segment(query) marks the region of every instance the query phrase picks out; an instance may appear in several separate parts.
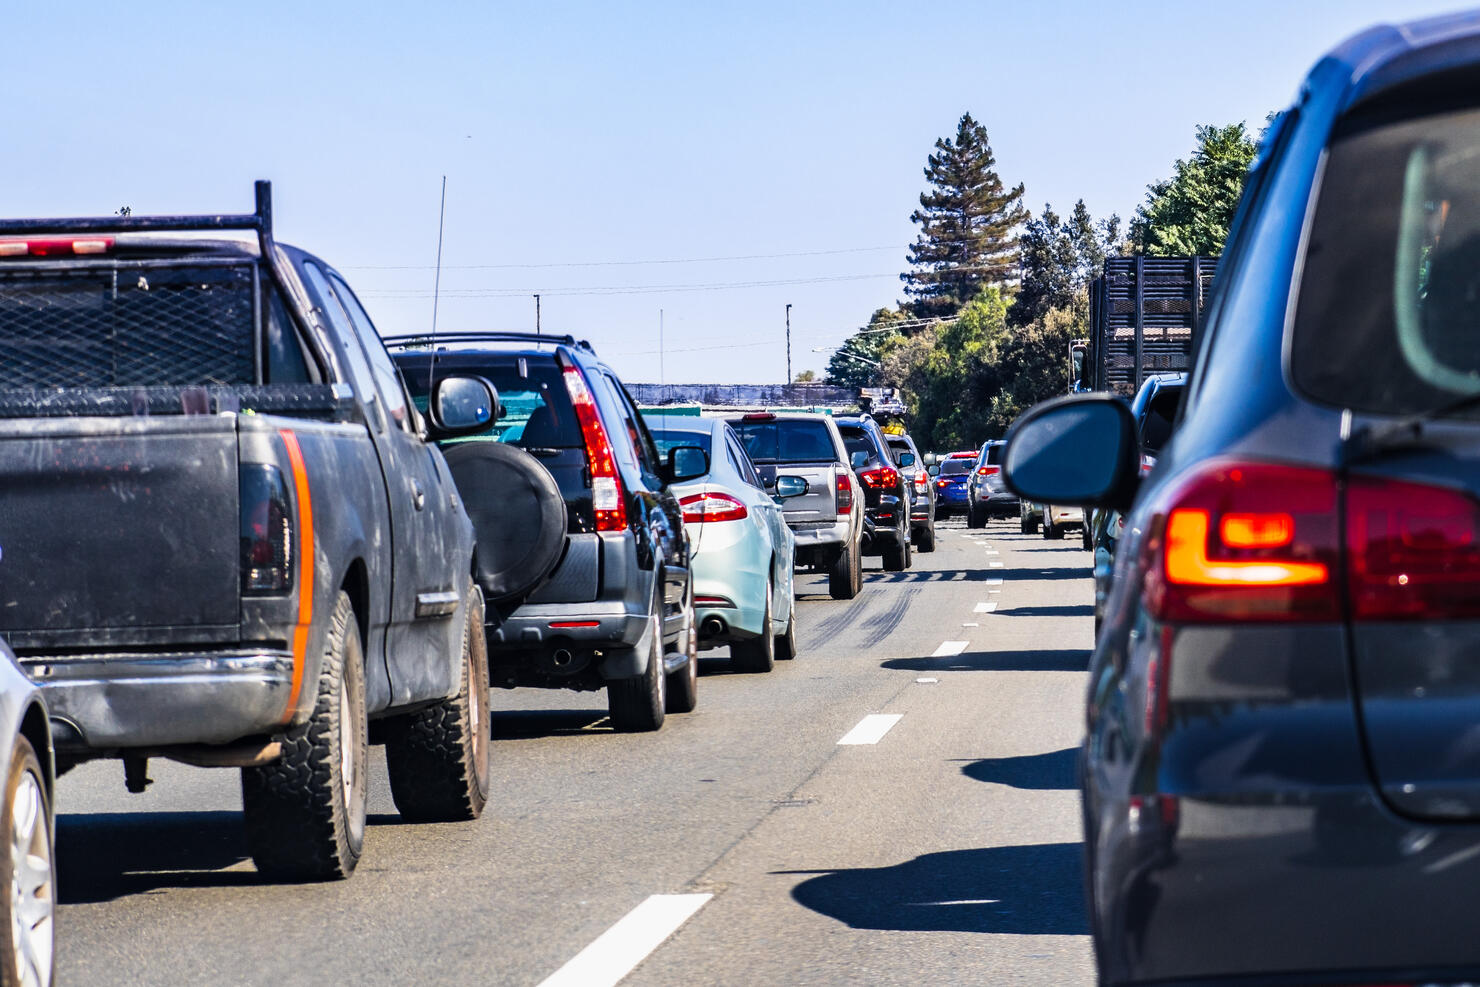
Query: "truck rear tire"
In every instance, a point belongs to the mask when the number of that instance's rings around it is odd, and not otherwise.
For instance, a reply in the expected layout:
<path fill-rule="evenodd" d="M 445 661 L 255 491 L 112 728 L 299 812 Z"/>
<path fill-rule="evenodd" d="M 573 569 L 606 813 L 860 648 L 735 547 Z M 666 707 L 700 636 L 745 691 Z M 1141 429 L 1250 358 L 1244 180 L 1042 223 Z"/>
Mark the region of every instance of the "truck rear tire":
<path fill-rule="evenodd" d="M 829 571 L 829 592 L 833 599 L 844 600 L 856 598 L 861 586 L 861 550 L 858 544 L 851 541 L 842 548 Z"/>
<path fill-rule="evenodd" d="M 347 878 L 354 872 L 363 848 L 366 818 L 368 745 L 362 645 L 354 611 L 348 595 L 342 590 L 335 601 L 317 681 L 315 705 L 309 720 L 278 735 L 284 753 L 268 766 L 242 768 L 243 809 L 247 843 L 259 873 L 274 879 L 303 881 Z"/>
<path fill-rule="evenodd" d="M 924 553 L 931 553 L 935 551 L 936 547 L 936 533 L 933 521 L 921 528 L 917 547 L 919 552 Z"/>
<path fill-rule="evenodd" d="M 418 823 L 464 821 L 478 818 L 487 802 L 490 786 L 490 760 L 489 679 L 482 593 L 476 585 L 469 589 L 461 657 L 460 687 L 457 696 L 416 711 L 385 720 L 385 753 L 392 798 L 404 821 Z"/>
<path fill-rule="evenodd" d="M 909 564 L 908 550 L 909 551 L 907 532 L 903 538 L 897 537 L 894 541 L 883 548 L 882 555 L 883 569 L 888 572 L 896 572 L 903 571 Z"/>
<path fill-rule="evenodd" d="M 666 709 L 667 676 L 665 672 L 661 617 L 662 609 L 659 604 L 651 620 L 650 632 L 651 640 L 645 673 L 632 678 L 612 680 L 607 684 L 609 716 L 614 729 L 620 732 L 649 732 L 657 730 L 663 725 Z"/>
<path fill-rule="evenodd" d="M 974 505 L 967 508 L 967 527 L 973 529 L 979 529 L 985 526 L 986 522 L 985 512 Z"/>

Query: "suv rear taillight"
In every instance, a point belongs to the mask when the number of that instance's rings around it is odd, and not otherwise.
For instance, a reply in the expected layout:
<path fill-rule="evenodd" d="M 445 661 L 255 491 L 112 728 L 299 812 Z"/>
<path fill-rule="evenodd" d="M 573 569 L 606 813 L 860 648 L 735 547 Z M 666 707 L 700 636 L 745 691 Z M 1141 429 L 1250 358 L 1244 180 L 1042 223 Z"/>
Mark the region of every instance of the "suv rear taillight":
<path fill-rule="evenodd" d="M 1146 556 L 1144 597 L 1148 610 L 1159 620 L 1180 623 L 1244 621 L 1340 621 L 1342 612 L 1339 588 L 1340 536 L 1337 511 L 1338 491 L 1336 475 L 1331 471 L 1273 464 L 1214 462 L 1173 487 L 1165 498 L 1166 507 L 1153 513 L 1144 549 Z"/>
<path fill-rule="evenodd" d="M 894 469 L 885 465 L 859 473 L 859 478 L 867 486 L 877 489 L 887 489 L 899 485 L 899 473 Z"/>
<path fill-rule="evenodd" d="M 988 465 L 989 466 L 982 466 L 977 469 L 977 474 L 981 476 L 990 476 L 997 475 L 1001 467 Z"/>
<path fill-rule="evenodd" d="M 683 518 L 685 522 L 700 523 L 739 520 L 748 517 L 748 509 L 739 499 L 718 491 L 691 495 L 680 499 L 679 503 L 683 510 Z"/>
<path fill-rule="evenodd" d="M 1347 490 L 1346 531 L 1348 554 L 1348 584 L 1353 620 L 1451 619 L 1480 617 L 1480 502 L 1460 490 L 1366 476 L 1352 476 Z"/>
<path fill-rule="evenodd" d="M 577 366 L 564 367 L 563 375 L 582 433 L 591 481 L 593 507 L 597 531 L 614 532 L 627 530 L 627 516 L 624 493 L 615 462 L 613 450 L 585 377 Z"/>
<path fill-rule="evenodd" d="M 836 513 L 841 516 L 850 514 L 853 504 L 853 489 L 849 475 L 845 472 L 838 472 L 835 476 L 836 504 Z"/>
<path fill-rule="evenodd" d="M 247 595 L 278 594 L 291 590 L 293 583 L 293 532 L 287 488 L 281 471 L 275 466 L 267 464 L 241 464 L 239 476 L 241 589 Z"/>

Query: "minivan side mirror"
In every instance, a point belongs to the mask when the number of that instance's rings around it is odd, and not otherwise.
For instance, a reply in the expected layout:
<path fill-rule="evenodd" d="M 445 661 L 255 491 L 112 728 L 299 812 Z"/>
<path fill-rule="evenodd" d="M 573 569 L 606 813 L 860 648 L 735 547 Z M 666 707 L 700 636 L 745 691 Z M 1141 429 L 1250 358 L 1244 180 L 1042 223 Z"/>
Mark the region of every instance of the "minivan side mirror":
<path fill-rule="evenodd" d="M 867 464 L 869 456 L 866 451 L 859 450 L 853 453 L 850 458 L 850 464 L 852 468 L 857 469 L 862 467 Z"/>
<path fill-rule="evenodd" d="M 899 455 L 898 460 L 898 465 L 902 468 L 908 468 L 915 465 L 916 459 L 914 453 L 904 452 Z"/>
<path fill-rule="evenodd" d="M 499 411 L 497 391 L 488 380 L 476 376 L 451 375 L 437 379 L 429 404 L 429 417 L 436 437 L 441 438 L 472 434 L 484 429 L 497 419 Z"/>
<path fill-rule="evenodd" d="M 1098 393 L 1058 398 L 1036 406 L 1020 417 L 1009 433 L 1002 461 L 1006 485 L 1023 499 L 1037 503 L 1071 504 L 1125 510 L 1130 506 L 1139 482 L 1139 447 L 1134 418 L 1128 405 L 1119 397 Z"/>
<path fill-rule="evenodd" d="M 675 446 L 669 450 L 665 467 L 667 483 L 677 483 L 698 478 L 709 472 L 709 456 L 701 446 Z"/>

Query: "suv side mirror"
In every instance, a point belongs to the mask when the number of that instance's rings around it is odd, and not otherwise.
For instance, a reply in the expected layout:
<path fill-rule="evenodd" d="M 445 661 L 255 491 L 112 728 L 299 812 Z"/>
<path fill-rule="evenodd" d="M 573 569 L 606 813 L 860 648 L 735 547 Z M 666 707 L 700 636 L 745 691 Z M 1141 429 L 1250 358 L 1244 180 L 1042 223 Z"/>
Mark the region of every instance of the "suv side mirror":
<path fill-rule="evenodd" d="M 914 453 L 904 452 L 899 455 L 898 460 L 898 465 L 902 468 L 908 468 L 915 465 L 916 459 Z"/>
<path fill-rule="evenodd" d="M 470 434 L 483 430 L 498 418 L 499 410 L 497 392 L 492 384 L 482 377 L 453 375 L 437 380 L 429 405 L 429 417 L 436 436 L 442 438 Z"/>
<path fill-rule="evenodd" d="M 869 457 L 867 452 L 862 450 L 852 453 L 850 459 L 850 464 L 853 469 L 859 469 L 866 465 Z"/>
<path fill-rule="evenodd" d="M 938 477 L 940 473 L 940 467 L 938 463 L 932 463 L 927 468 L 927 474 L 932 477 Z"/>
<path fill-rule="evenodd" d="M 668 451 L 665 482 L 674 483 L 695 479 L 709 472 L 709 456 L 701 446 L 675 446 Z"/>
<path fill-rule="evenodd" d="M 1123 400 L 1102 393 L 1058 398 L 1033 407 L 1010 430 L 1002 462 L 1006 485 L 1023 499 L 1036 503 L 1074 504 L 1123 510 L 1129 507 L 1139 481 L 1139 447 L 1133 413 Z"/>
<path fill-rule="evenodd" d="M 806 494 L 809 489 L 809 482 L 803 477 L 791 475 L 783 475 L 776 477 L 774 495 L 779 501 Z"/>

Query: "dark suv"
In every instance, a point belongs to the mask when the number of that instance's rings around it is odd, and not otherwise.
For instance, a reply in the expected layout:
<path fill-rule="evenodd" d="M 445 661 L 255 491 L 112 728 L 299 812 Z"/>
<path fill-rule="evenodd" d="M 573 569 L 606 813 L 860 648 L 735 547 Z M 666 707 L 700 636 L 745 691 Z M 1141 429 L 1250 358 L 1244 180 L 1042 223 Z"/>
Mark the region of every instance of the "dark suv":
<path fill-rule="evenodd" d="M 1100 983 L 1445 984 L 1480 981 L 1480 852 L 1480 185 L 1480 16 L 1467 14 L 1372 30 L 1349 40 L 1315 64 L 1291 109 L 1272 122 L 1253 165 L 1219 268 L 1176 431 L 1143 481 L 1134 419 L 1124 401 L 1104 395 L 1067 397 L 1031 410 L 1015 427 L 1004 462 L 1012 484 L 1032 499 L 1128 509 L 1102 629 L 1090 666 L 1082 783 L 1090 916 Z"/>
<path fill-rule="evenodd" d="M 925 466 L 918 449 L 910 435 L 889 433 L 885 438 L 911 488 L 911 532 L 914 548 L 923 553 L 934 552 L 936 545 L 935 521 L 936 513 L 936 492 L 934 483 Z M 905 456 L 912 457 L 908 466 L 902 464 Z"/>
<path fill-rule="evenodd" d="M 481 377 L 497 387 L 500 406 L 494 425 L 485 433 L 444 443 L 444 454 L 477 532 L 475 568 L 489 605 L 487 628 L 491 685 L 607 690 L 612 724 L 619 730 L 651 730 L 661 726 L 665 712 L 687 712 L 696 704 L 697 654 L 688 552 L 681 511 L 667 484 L 704 474 L 708 462 L 701 449 L 675 449 L 663 460 L 625 387 L 588 345 L 569 336 L 467 332 L 388 339 L 415 401 L 424 404 L 432 373 Z"/>
<path fill-rule="evenodd" d="M 1005 443 L 1001 440 L 993 440 L 985 443 L 980 451 L 974 471 L 968 480 L 968 528 L 982 528 L 992 517 L 1010 517 L 1018 515 L 1020 507 L 1017 495 L 1007 488 L 1001 472 L 1001 457 Z"/>
<path fill-rule="evenodd" d="M 887 571 L 901 571 L 912 566 L 910 481 L 898 465 L 879 426 L 869 415 L 837 418 L 836 423 L 849 454 L 852 466 L 862 485 L 865 504 L 864 524 L 865 530 L 864 553 L 883 556 L 883 568 Z"/>

